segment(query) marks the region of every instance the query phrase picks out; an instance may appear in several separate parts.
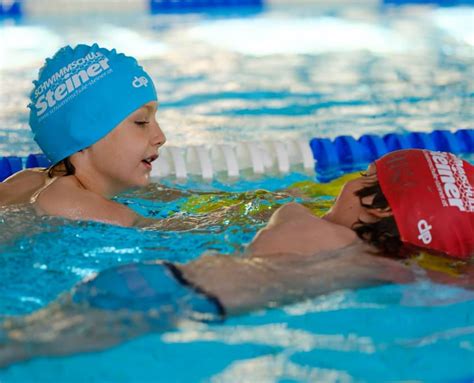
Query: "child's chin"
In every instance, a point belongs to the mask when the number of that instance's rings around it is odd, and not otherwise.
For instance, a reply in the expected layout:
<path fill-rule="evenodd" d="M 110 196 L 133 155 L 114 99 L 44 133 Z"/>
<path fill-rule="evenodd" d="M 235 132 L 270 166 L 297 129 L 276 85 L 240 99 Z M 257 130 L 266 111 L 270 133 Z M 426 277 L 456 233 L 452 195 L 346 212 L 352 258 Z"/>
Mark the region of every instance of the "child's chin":
<path fill-rule="evenodd" d="M 136 180 L 135 187 L 140 188 L 140 187 L 144 187 L 149 185 L 151 181 L 149 175 L 147 176 L 143 176 L 145 177 L 138 179 L 140 180 Z"/>
<path fill-rule="evenodd" d="M 147 178 L 136 178 L 134 179 L 129 179 L 122 191 L 123 192 L 139 189 L 149 185 L 151 179 Z"/>

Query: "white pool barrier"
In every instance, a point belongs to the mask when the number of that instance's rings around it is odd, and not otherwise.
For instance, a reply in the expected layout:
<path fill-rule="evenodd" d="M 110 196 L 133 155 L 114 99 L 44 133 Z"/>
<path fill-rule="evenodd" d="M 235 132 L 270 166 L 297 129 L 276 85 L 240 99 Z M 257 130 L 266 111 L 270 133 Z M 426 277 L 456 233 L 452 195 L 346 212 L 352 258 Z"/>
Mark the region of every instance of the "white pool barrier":
<path fill-rule="evenodd" d="M 160 149 L 160 157 L 154 162 L 151 178 L 160 178 L 173 176 L 179 179 L 184 179 L 191 175 L 202 177 L 205 180 L 211 180 L 220 174 L 230 178 L 239 178 L 245 170 L 247 174 L 263 175 L 268 173 L 285 175 L 297 167 L 308 173 L 314 173 L 314 158 L 307 140 L 290 140 L 286 141 L 244 142 L 233 144 L 219 144 L 211 146 L 200 145 L 181 148 L 166 145 Z"/>

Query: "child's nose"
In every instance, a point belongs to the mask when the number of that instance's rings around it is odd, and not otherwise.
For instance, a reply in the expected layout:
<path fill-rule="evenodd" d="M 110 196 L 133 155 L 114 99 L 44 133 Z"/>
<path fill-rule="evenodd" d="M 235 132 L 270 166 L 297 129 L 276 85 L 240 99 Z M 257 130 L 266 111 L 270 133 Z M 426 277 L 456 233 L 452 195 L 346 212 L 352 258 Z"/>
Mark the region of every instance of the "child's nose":
<path fill-rule="evenodd" d="M 162 130 L 161 129 L 158 123 L 157 122 L 153 125 L 155 125 L 155 129 L 152 130 L 152 134 L 151 141 L 152 145 L 155 146 L 161 147 L 166 141 L 166 137 Z"/>

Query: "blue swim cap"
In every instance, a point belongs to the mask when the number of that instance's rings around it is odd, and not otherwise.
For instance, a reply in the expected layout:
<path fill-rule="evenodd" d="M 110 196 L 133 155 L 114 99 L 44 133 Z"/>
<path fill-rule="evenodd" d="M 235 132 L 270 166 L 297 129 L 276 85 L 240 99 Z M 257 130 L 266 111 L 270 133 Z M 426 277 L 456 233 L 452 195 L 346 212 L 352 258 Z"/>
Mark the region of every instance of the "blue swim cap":
<path fill-rule="evenodd" d="M 38 80 L 33 82 L 35 86 L 30 96 L 30 126 L 34 134 L 34 139 L 49 159 L 54 164 L 72 154 L 93 144 L 105 136 L 130 114 L 148 102 L 157 100 L 157 94 L 152 80 L 134 58 L 117 53 L 115 49 L 110 51 L 95 44 L 91 46 L 81 44 L 73 48 L 69 46 L 61 48 L 51 59 L 47 59 L 44 65 L 39 72 Z"/>

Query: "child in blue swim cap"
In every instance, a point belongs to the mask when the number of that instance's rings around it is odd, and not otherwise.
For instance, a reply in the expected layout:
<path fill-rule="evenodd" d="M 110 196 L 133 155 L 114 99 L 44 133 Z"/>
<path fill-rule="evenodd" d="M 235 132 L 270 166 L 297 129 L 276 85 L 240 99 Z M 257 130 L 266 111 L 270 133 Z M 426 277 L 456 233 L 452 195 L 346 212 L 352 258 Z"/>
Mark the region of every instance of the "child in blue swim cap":
<path fill-rule="evenodd" d="M 74 219 L 94 220 L 128 226 L 134 224 L 139 216 L 128 208 L 110 200 L 112 196 L 131 188 L 148 185 L 152 163 L 158 156 L 158 150 L 164 143 L 166 139 L 155 117 L 157 106 L 157 95 L 152 79 L 137 62 L 134 58 L 97 46 L 80 44 L 75 47 L 67 46 L 60 49 L 52 58 L 48 59 L 40 70 L 30 97 L 30 116 L 29 121 L 35 140 L 53 165 L 47 172 L 27 170 L 14 175 L 4 183 L 8 187 L 2 196 L 2 204 L 32 203 L 40 214 L 57 215 Z"/>

